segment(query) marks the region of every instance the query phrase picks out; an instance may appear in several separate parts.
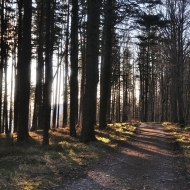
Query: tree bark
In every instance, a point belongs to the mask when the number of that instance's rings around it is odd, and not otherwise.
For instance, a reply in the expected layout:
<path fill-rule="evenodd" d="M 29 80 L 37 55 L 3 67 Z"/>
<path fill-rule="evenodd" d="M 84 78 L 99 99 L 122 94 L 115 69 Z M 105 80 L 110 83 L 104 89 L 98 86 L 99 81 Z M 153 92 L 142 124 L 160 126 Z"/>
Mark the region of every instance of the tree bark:
<path fill-rule="evenodd" d="M 64 90 L 63 107 L 63 122 L 62 127 L 66 127 L 68 122 L 68 61 L 69 45 L 69 21 L 70 23 L 69 18 L 69 4 L 68 6 L 67 24 L 66 35 L 65 54 L 65 69 L 64 86 Z"/>
<path fill-rule="evenodd" d="M 43 115 L 42 110 L 42 106 L 43 86 L 43 68 L 44 64 L 43 57 L 43 48 L 44 44 L 43 40 L 44 24 L 43 25 L 44 19 L 44 0 L 42 0 L 38 5 L 38 21 L 39 19 L 38 26 L 38 33 L 39 31 L 38 38 L 38 44 L 37 55 L 37 59 L 36 78 L 36 86 L 35 93 L 34 108 L 33 117 L 32 126 L 31 130 L 42 129 Z"/>
<path fill-rule="evenodd" d="M 75 127 L 78 122 L 78 0 L 72 0 L 72 12 L 71 31 L 71 67 L 70 86 L 70 136 L 76 137 L 76 131 Z"/>
<path fill-rule="evenodd" d="M 54 9 L 54 4 L 53 0 L 47 0 L 46 3 L 46 38 L 45 57 L 45 79 L 43 91 L 43 145 L 49 145 L 49 134 L 50 124 L 51 108 L 51 104 L 52 78 L 52 57 L 53 51 L 52 46 L 53 34 L 52 34 L 54 29 L 53 26 L 54 22 L 53 21 L 54 17 L 53 13 Z"/>
<path fill-rule="evenodd" d="M 112 57 L 112 42 L 113 26 L 114 28 L 113 21 L 113 0 L 108 0 L 106 1 L 105 10 L 106 10 L 104 24 L 103 37 L 105 37 L 101 40 L 105 41 L 105 46 L 103 42 L 104 57 L 101 68 L 100 88 L 100 104 L 99 123 L 99 128 L 101 129 L 105 129 L 107 125 L 107 105 L 109 102 L 109 94 L 110 87 L 109 89 L 110 81 Z"/>
<path fill-rule="evenodd" d="M 29 108 L 30 88 L 30 71 L 31 51 L 31 30 L 32 10 L 32 0 L 27 0 L 29 1 L 24 1 L 24 7 L 23 28 L 23 35 L 22 46 L 21 61 L 19 65 L 19 108 L 18 129 L 18 135 L 17 140 L 20 141 L 27 141 L 29 136 L 28 131 Z"/>
<path fill-rule="evenodd" d="M 98 72 L 98 66 L 99 44 L 99 32 L 100 12 L 101 0 L 89 0 L 87 2 L 88 6 L 88 10 L 87 31 L 87 47 L 86 68 L 86 79 L 85 90 L 83 106 L 83 119 L 82 124 L 81 139 L 83 142 L 87 142 L 92 141 L 96 139 L 95 137 L 94 128 L 96 117 L 96 98 L 97 94 Z"/>

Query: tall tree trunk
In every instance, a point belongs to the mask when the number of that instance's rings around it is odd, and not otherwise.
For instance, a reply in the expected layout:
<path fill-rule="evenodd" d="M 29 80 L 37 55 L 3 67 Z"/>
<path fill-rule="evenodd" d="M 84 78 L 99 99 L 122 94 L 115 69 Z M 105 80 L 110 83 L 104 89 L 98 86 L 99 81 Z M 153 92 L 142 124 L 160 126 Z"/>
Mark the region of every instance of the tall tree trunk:
<path fill-rule="evenodd" d="M 23 28 L 23 33 L 22 48 L 21 61 L 19 65 L 19 110 L 18 127 L 18 136 L 17 140 L 20 141 L 27 141 L 29 136 L 28 131 L 29 108 L 30 88 L 30 71 L 31 51 L 31 29 L 32 9 L 32 0 L 27 0 L 29 1 L 24 1 L 24 7 Z"/>
<path fill-rule="evenodd" d="M 80 92 L 80 104 L 79 113 L 79 117 L 80 125 L 82 124 L 83 110 L 84 91 L 85 79 L 85 68 L 86 58 L 86 54 L 85 37 L 83 37 L 83 42 L 81 42 L 82 58 L 82 72 Z"/>
<path fill-rule="evenodd" d="M 120 76 L 118 79 L 117 93 L 116 98 L 116 122 L 120 122 L 121 115 L 119 114 L 121 114 L 120 111 L 120 106 L 121 108 L 120 101 Z"/>
<path fill-rule="evenodd" d="M 44 19 L 44 0 L 42 0 L 40 4 L 38 6 L 39 11 L 38 20 L 39 20 L 38 27 L 39 33 L 38 40 L 37 59 L 36 78 L 36 86 L 35 93 L 34 108 L 33 117 L 32 126 L 31 130 L 42 129 L 43 116 L 42 109 L 42 99 L 43 93 L 42 95 L 43 89 L 43 69 L 44 65 L 43 56 L 43 46 L 44 44 L 43 39 L 44 23 L 43 25 Z"/>
<path fill-rule="evenodd" d="M 111 116 L 111 121 L 112 123 L 116 121 L 115 116 L 116 111 L 115 113 L 115 108 L 116 106 L 115 107 L 116 103 L 116 98 L 114 97 L 116 97 L 115 93 L 116 95 L 115 90 L 115 84 L 113 84 L 112 95 L 112 103 Z"/>
<path fill-rule="evenodd" d="M 11 84 L 10 97 L 10 101 L 9 116 L 9 127 L 11 132 L 12 132 L 12 128 L 13 120 L 12 122 L 13 116 L 13 76 L 15 61 L 16 57 L 15 59 L 15 46 L 14 49 L 12 53 L 12 58 L 11 73 Z"/>
<path fill-rule="evenodd" d="M 4 69 L 5 79 L 5 89 L 4 96 L 4 100 L 3 105 L 4 103 L 3 108 L 3 120 L 4 120 L 3 124 L 5 129 L 5 133 L 7 134 L 11 132 L 10 131 L 8 127 L 8 109 L 7 111 L 8 106 L 7 103 L 8 105 L 7 98 L 8 98 L 7 95 L 8 95 L 7 92 L 7 54 L 6 52 L 5 63 Z"/>
<path fill-rule="evenodd" d="M 23 22 L 22 17 L 23 17 L 22 13 L 23 5 L 23 0 L 19 0 L 18 3 L 19 14 L 18 23 L 18 46 L 17 61 L 17 65 L 15 65 L 15 80 L 14 97 L 14 130 L 12 131 L 16 132 L 18 131 L 18 127 L 19 109 L 19 88 L 20 88 L 19 84 L 19 80 L 20 72 L 19 70 L 21 62 L 22 54 L 22 40 Z"/>
<path fill-rule="evenodd" d="M 98 72 L 98 66 L 99 44 L 99 32 L 100 12 L 101 0 L 91 1 L 93 0 L 89 0 L 87 1 L 88 5 L 88 10 L 87 31 L 87 47 L 86 68 L 86 81 L 84 98 L 83 107 L 83 119 L 82 123 L 81 140 L 84 142 L 92 141 L 96 139 L 95 137 L 94 128 L 96 117 L 96 98 L 97 94 Z"/>
<path fill-rule="evenodd" d="M 43 145 L 49 145 L 49 132 L 50 126 L 51 106 L 51 101 L 52 81 L 52 55 L 53 51 L 52 42 L 52 33 L 54 29 L 52 25 L 54 24 L 53 21 L 54 17 L 53 13 L 54 9 L 54 4 L 53 0 L 47 0 L 46 3 L 46 37 L 45 56 L 45 79 L 43 91 Z"/>
<path fill-rule="evenodd" d="M 72 0 L 72 11 L 71 30 L 71 67 L 70 86 L 70 136 L 76 136 L 76 131 L 75 127 L 78 122 L 78 0 Z"/>
<path fill-rule="evenodd" d="M 107 110 L 107 117 L 106 115 L 107 119 L 107 120 L 110 124 L 111 120 L 111 88 L 112 90 L 111 83 L 111 79 L 109 80 L 109 88 L 108 93 L 109 91 L 108 97 Z M 111 74 L 110 77 L 110 79 L 111 77 L 112 78 Z"/>
<path fill-rule="evenodd" d="M 60 74 L 59 72 L 59 86 L 58 97 L 58 101 L 57 114 L 57 128 L 59 128 L 59 124 L 60 110 L 60 102 L 61 88 L 61 80 L 62 82 L 61 73 L 61 67 L 59 70 Z"/>
<path fill-rule="evenodd" d="M 146 69 L 145 73 L 146 71 L 145 80 L 145 89 L 144 93 L 145 93 L 144 110 L 144 116 L 143 121 L 146 122 L 148 121 L 148 99 L 149 83 L 149 41 L 148 43 L 148 49 L 146 53 L 147 57 L 146 55 Z"/>
<path fill-rule="evenodd" d="M 54 78 L 56 77 L 56 85 L 55 83 L 56 87 L 55 92 L 54 94 L 55 98 L 53 105 L 52 123 L 52 128 L 58 128 L 59 124 L 59 110 L 60 94 L 60 87 L 61 83 L 60 85 L 61 77 L 61 70 L 60 65 L 61 65 L 60 61 L 60 57 L 59 48 L 58 48 L 57 69 L 55 73 Z M 60 49 L 62 49 L 61 47 Z"/>
<path fill-rule="evenodd" d="M 164 114 L 165 114 L 164 110 L 164 106 L 166 102 L 165 96 L 164 93 L 164 78 L 163 67 L 162 69 L 161 75 L 160 78 L 161 76 L 160 83 L 160 92 L 161 96 L 160 100 L 161 104 L 160 102 L 161 106 L 160 121 L 161 122 L 165 121 L 164 120 Z"/>
<path fill-rule="evenodd" d="M 5 59 L 5 55 L 6 51 L 5 47 L 4 36 L 6 28 L 5 27 L 5 20 L 4 16 L 5 17 L 4 13 L 5 7 L 5 2 L 6 1 L 2 0 L 1 7 L 1 45 L 0 43 L 1 47 L 1 53 L 0 70 L 0 133 L 3 133 L 4 131 L 2 123 L 2 93 L 3 87 L 2 89 L 3 81 L 3 67 Z"/>
<path fill-rule="evenodd" d="M 128 96 L 128 76 L 127 72 L 124 76 L 123 74 L 123 114 L 122 121 L 125 122 L 128 120 L 127 104 Z"/>
<path fill-rule="evenodd" d="M 109 84 L 111 71 L 112 55 L 112 44 L 113 24 L 113 0 L 107 0 L 106 3 L 105 8 L 106 12 L 105 15 L 104 26 L 103 35 L 105 43 L 105 47 L 104 47 L 103 47 L 105 55 L 104 54 L 104 59 L 102 63 L 101 70 L 100 89 L 100 104 L 99 123 L 99 128 L 101 129 L 105 129 L 107 125 L 107 105 L 109 102 L 109 89 L 110 91 Z M 104 42 L 103 45 L 104 46 Z"/>
<path fill-rule="evenodd" d="M 133 75 L 133 85 L 132 83 L 133 88 L 133 92 L 132 97 L 133 95 L 133 106 L 132 119 L 137 119 L 135 116 L 136 111 L 135 113 L 136 102 L 136 98 L 135 93 L 136 95 L 135 90 L 135 67 L 134 54 L 133 56 L 133 64 L 132 68 L 133 72 L 132 77 Z"/>
<path fill-rule="evenodd" d="M 183 44 L 183 31 L 184 31 L 183 27 L 183 23 L 180 23 L 178 27 L 178 32 L 177 30 L 178 38 L 178 108 L 179 122 L 180 124 L 184 124 L 185 123 L 184 116 L 184 108 L 183 91 L 183 86 L 184 68 L 184 61 Z M 184 21 L 183 16 L 184 11 L 183 13 L 182 11 L 182 21 Z"/>
<path fill-rule="evenodd" d="M 149 96 L 151 107 L 151 111 L 150 115 L 151 113 L 150 119 L 151 117 L 151 122 L 156 121 L 154 120 L 155 116 L 155 103 L 156 105 L 155 96 L 155 85 L 154 76 L 155 78 L 154 73 L 154 55 L 152 55 L 152 67 L 151 65 L 152 69 L 151 78 L 151 83 L 150 85 L 151 89 L 149 90 L 150 98 Z"/>
<path fill-rule="evenodd" d="M 58 102 L 58 98 L 59 92 L 58 94 L 59 88 L 59 82 L 58 84 L 59 78 L 59 58 L 58 61 L 57 65 L 56 78 L 56 85 L 55 83 L 56 87 L 54 95 L 55 93 L 55 99 L 53 104 L 53 108 L 52 121 L 52 128 L 56 128 L 56 124 L 57 112 Z"/>
<path fill-rule="evenodd" d="M 18 106 L 19 98 L 18 100 L 19 95 L 18 92 L 19 92 L 18 77 L 18 68 L 15 68 L 14 77 L 15 77 L 15 81 L 14 94 L 14 127 L 13 132 L 17 132 L 18 130 Z"/>
<path fill-rule="evenodd" d="M 63 107 L 63 122 L 62 127 L 66 127 L 68 122 L 67 123 L 68 117 L 68 61 L 69 45 L 69 21 L 70 23 L 69 18 L 69 5 L 68 3 L 67 24 L 66 35 L 65 54 L 65 69 L 64 86 L 64 90 Z"/>

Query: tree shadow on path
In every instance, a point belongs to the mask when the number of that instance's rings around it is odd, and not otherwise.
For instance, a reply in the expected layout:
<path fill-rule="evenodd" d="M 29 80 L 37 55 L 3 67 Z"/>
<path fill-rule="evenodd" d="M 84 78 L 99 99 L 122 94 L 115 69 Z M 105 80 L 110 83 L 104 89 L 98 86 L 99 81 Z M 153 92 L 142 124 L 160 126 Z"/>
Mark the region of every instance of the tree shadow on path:
<path fill-rule="evenodd" d="M 117 141 L 119 148 L 111 152 L 107 157 L 102 159 L 97 163 L 95 163 L 92 167 L 88 169 L 86 178 L 82 178 L 76 181 L 68 187 L 71 189 L 95 189 L 112 189 L 118 190 L 122 189 L 139 190 L 143 189 L 156 190 L 186 190 L 190 189 L 185 169 L 181 155 L 180 151 L 174 149 L 174 139 L 172 135 L 168 132 L 164 130 L 162 126 L 157 124 L 152 125 L 146 124 L 142 124 L 137 128 L 137 132 L 130 140 L 125 142 Z"/>

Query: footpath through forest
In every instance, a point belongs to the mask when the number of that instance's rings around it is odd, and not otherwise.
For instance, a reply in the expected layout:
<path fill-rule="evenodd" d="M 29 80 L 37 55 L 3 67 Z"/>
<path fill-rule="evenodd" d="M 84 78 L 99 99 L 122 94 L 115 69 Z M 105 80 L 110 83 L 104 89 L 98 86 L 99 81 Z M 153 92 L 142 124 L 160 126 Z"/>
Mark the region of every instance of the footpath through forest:
<path fill-rule="evenodd" d="M 174 141 L 173 136 L 160 125 L 158 124 L 141 124 L 137 129 L 136 134 L 128 141 L 121 144 L 119 149 L 101 160 L 90 167 L 86 168 L 85 175 L 83 175 L 78 179 L 74 181 L 70 181 L 59 189 L 78 190 L 141 190 L 186 190 L 190 189 L 190 181 L 188 181 L 184 164 L 184 161 L 178 147 Z"/>

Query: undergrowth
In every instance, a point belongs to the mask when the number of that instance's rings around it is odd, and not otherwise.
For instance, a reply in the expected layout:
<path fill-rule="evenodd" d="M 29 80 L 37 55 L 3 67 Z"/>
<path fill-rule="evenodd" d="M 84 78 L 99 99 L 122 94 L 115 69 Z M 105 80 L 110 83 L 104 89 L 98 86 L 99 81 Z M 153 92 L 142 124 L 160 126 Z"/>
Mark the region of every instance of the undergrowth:
<path fill-rule="evenodd" d="M 0 189 L 7 190 L 24 190 L 45 189 L 43 188 L 52 189 L 65 183 L 63 182 L 68 179 L 74 180 L 80 176 L 85 174 L 85 168 L 92 163 L 97 162 L 102 157 L 103 157 L 111 151 L 115 149 L 120 141 L 126 141 L 134 132 L 136 128 L 134 123 L 117 123 L 113 124 L 109 124 L 105 130 L 99 130 L 97 126 L 95 130 L 97 141 L 86 144 L 80 142 L 78 138 L 73 138 L 69 136 L 69 128 L 63 128 L 52 130 L 50 130 L 50 146 L 42 146 L 42 131 L 30 132 L 29 144 L 17 144 L 16 139 L 16 133 L 9 136 L 2 134 L 0 136 Z M 77 128 L 77 134 L 80 135 L 80 128 Z"/>

